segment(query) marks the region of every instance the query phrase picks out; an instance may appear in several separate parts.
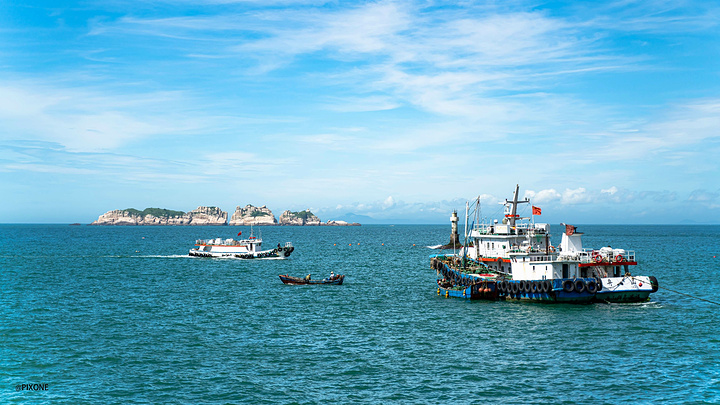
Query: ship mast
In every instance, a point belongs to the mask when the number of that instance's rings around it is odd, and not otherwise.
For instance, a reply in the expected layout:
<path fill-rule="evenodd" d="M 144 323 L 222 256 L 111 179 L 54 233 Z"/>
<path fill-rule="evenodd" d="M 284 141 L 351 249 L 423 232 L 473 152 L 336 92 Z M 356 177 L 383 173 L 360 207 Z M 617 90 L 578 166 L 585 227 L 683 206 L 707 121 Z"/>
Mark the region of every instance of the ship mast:
<path fill-rule="evenodd" d="M 517 214 L 517 205 L 520 203 L 529 203 L 529 199 L 525 199 L 521 201 L 518 201 L 519 188 L 519 184 L 517 184 L 512 201 L 505 200 L 506 212 L 505 216 L 508 224 L 512 227 L 515 227 L 515 222 L 519 217 Z"/>

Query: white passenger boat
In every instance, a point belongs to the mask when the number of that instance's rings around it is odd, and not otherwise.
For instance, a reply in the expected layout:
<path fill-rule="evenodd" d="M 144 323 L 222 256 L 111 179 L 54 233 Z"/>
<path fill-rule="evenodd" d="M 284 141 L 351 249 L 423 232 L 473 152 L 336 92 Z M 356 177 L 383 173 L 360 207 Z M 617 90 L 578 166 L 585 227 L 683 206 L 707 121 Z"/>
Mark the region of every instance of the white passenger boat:
<path fill-rule="evenodd" d="M 262 239 L 254 236 L 251 231 L 251 236 L 247 239 L 238 240 L 217 238 L 204 240 L 197 240 L 194 248 L 189 251 L 189 256 L 200 257 L 227 258 L 246 259 L 285 259 L 289 257 L 294 250 L 294 248 L 291 242 L 286 242 L 283 247 L 279 244 L 275 248 L 267 250 L 261 250 Z"/>

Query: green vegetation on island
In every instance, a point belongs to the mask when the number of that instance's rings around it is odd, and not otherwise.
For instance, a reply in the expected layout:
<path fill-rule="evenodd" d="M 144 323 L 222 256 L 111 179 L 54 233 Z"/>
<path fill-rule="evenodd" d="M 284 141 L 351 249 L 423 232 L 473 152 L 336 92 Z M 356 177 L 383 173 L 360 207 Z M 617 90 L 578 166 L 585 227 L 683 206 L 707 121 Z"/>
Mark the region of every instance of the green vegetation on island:
<path fill-rule="evenodd" d="M 181 211 L 171 210 L 159 208 L 147 208 L 142 211 L 132 208 L 123 210 L 131 214 L 141 216 L 151 215 L 155 217 L 162 217 L 166 218 L 173 217 L 179 217 L 185 215 L 185 212 Z"/>
<path fill-rule="evenodd" d="M 249 215 L 252 217 L 267 216 L 271 215 L 269 213 L 260 211 L 254 211 Z"/>
<path fill-rule="evenodd" d="M 293 217 L 298 218 L 305 220 L 309 220 L 307 219 L 314 216 L 314 214 L 308 210 L 303 210 L 305 211 L 295 212 L 290 212 L 290 213 Z"/>

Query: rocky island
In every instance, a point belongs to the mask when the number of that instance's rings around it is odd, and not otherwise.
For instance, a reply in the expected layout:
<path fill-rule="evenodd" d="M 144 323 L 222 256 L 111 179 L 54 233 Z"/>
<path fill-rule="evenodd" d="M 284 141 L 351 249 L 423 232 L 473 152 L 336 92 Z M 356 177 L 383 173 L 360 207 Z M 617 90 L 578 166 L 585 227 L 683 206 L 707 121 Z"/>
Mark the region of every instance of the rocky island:
<path fill-rule="evenodd" d="M 290 225 L 301 226 L 305 225 L 318 226 L 323 224 L 321 220 L 311 212 L 308 210 L 297 212 L 292 212 L 286 209 L 281 215 L 278 222 L 282 225 Z"/>
<path fill-rule="evenodd" d="M 201 206 L 196 209 L 187 213 L 179 211 L 157 208 L 147 208 L 142 211 L 131 208 L 123 210 L 116 210 L 110 211 L 100 216 L 97 221 L 95 221 L 90 225 L 198 225 L 227 225 L 227 213 L 216 207 L 205 207 Z"/>
<path fill-rule="evenodd" d="M 244 207 L 237 206 L 228 224 L 228 214 L 217 207 L 209 207 L 201 206 L 194 210 L 189 212 L 178 211 L 158 208 L 147 208 L 142 211 L 131 208 L 123 210 L 113 210 L 102 215 L 90 225 L 195 225 L 270 226 L 278 225 L 299 226 L 359 226 L 359 223 L 349 223 L 344 221 L 330 220 L 324 223 L 308 209 L 303 211 L 295 212 L 285 210 L 277 220 L 272 211 L 265 206 L 257 207 L 249 204 Z"/>
<path fill-rule="evenodd" d="M 230 220 L 229 225 L 233 226 L 236 225 L 277 225 L 278 223 L 272 212 L 264 205 L 261 207 L 255 207 L 249 204 L 243 208 L 237 206 L 235 211 Z"/>

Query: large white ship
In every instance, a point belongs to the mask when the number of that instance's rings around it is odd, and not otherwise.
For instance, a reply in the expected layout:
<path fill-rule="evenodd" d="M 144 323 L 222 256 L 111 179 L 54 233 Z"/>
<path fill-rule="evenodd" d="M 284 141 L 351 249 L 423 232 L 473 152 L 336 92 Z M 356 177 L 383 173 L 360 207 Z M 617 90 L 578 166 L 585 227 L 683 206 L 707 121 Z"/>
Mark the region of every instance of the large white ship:
<path fill-rule="evenodd" d="M 521 218 L 517 213 L 518 204 L 530 203 L 528 199 L 518 200 L 519 185 L 517 186 L 512 200 L 505 200 L 504 219 L 489 224 L 480 222 L 479 213 L 480 209 L 479 198 L 474 202 L 475 219 L 468 230 L 471 215 L 469 205 L 466 211 L 466 230 L 465 247 L 453 255 L 433 255 L 432 266 L 438 273 L 438 293 L 444 292 L 446 296 L 457 296 L 480 299 L 506 299 L 510 298 L 537 301 L 574 302 L 602 301 L 607 302 L 639 302 L 647 300 L 650 293 L 657 291 L 659 283 L 655 277 L 630 275 L 629 266 L 637 265 L 634 252 L 623 249 L 604 248 L 597 250 L 582 248 L 581 233 L 576 232 L 576 228 L 568 225 L 559 247 L 552 246 L 550 239 L 550 224 L 534 223 L 534 216 L 542 213 L 538 207 L 532 207 L 533 218 Z"/>

